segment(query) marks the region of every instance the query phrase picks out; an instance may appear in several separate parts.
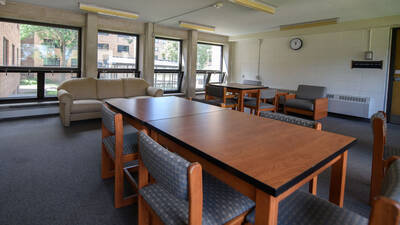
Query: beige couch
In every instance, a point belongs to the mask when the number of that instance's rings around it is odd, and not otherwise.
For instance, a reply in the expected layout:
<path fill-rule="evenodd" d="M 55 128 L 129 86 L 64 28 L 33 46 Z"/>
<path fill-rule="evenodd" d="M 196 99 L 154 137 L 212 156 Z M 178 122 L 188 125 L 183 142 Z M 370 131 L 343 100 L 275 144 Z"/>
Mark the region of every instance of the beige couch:
<path fill-rule="evenodd" d="M 88 119 L 99 118 L 101 117 L 101 107 L 105 100 L 113 98 L 129 98 L 158 97 L 163 96 L 163 91 L 154 87 L 150 87 L 148 83 L 142 79 L 130 78 L 111 80 L 105 80 L 90 78 L 81 78 L 77 79 L 74 79 L 63 82 L 58 88 L 58 93 L 60 118 L 64 126 L 69 126 L 71 121 L 75 121 Z"/>

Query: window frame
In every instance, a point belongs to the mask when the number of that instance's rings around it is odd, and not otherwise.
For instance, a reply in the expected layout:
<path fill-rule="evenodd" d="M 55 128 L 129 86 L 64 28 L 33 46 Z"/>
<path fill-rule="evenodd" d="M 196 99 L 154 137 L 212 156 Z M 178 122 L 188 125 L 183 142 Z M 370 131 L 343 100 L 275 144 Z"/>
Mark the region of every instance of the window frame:
<path fill-rule="evenodd" d="M 168 90 L 163 92 L 166 93 L 181 93 L 182 89 L 182 85 L 183 75 L 184 73 L 182 69 L 183 68 L 182 64 L 183 60 L 183 40 L 179 39 L 168 38 L 164 37 L 155 37 L 154 40 L 158 39 L 162 40 L 175 41 L 179 42 L 179 65 L 178 69 L 157 69 L 155 68 L 156 66 L 154 62 L 154 75 L 156 74 L 157 73 L 176 73 L 178 74 L 178 78 L 177 82 L 178 82 L 177 86 L 178 86 L 177 90 Z M 155 45 L 154 47 L 154 51 L 153 55 L 155 55 Z M 154 78 L 155 77 L 153 75 L 153 80 Z"/>
<path fill-rule="evenodd" d="M 0 18 L 0 22 L 1 22 L 32 25 L 52 27 L 55 28 L 59 28 L 76 30 L 78 33 L 78 43 L 77 56 L 78 60 L 77 67 L 48 67 L 44 66 L 40 67 L 21 67 L 17 61 L 15 65 L 5 65 L 0 66 L 0 73 L 5 73 L 6 77 L 8 73 L 36 73 L 37 79 L 37 93 L 35 97 L 10 97 L 0 98 L 0 104 L 16 103 L 31 102 L 55 101 L 59 98 L 55 97 L 45 97 L 45 85 L 46 73 L 53 73 L 51 74 L 60 73 L 72 73 L 76 74 L 77 79 L 81 77 L 82 46 L 82 28 L 80 27 L 64 25 L 47 23 L 38 22 L 4 18 Z"/>
<path fill-rule="evenodd" d="M 135 63 L 135 67 L 134 69 L 116 68 L 99 68 L 98 65 L 98 61 L 97 64 L 97 68 L 98 72 L 97 77 L 99 79 L 103 79 L 99 76 L 103 73 L 133 73 L 135 78 L 140 78 L 139 63 L 140 40 L 140 36 L 137 34 L 122 32 L 103 30 L 98 30 L 97 35 L 98 37 L 99 33 L 106 33 L 107 35 L 111 34 L 129 36 L 134 36 L 136 39 L 136 50 Z M 98 44 L 97 47 L 96 53 L 98 54 Z"/>
<path fill-rule="evenodd" d="M 196 43 L 198 44 L 209 45 L 213 46 L 217 46 L 221 47 L 221 53 L 220 66 L 220 70 L 197 70 L 197 61 L 196 64 L 196 77 L 198 73 L 199 74 L 206 74 L 206 76 L 204 78 L 204 88 L 198 89 L 197 89 L 194 91 L 201 92 L 205 90 L 205 85 L 207 85 L 210 79 L 212 74 L 219 73 L 220 75 L 220 82 L 223 82 L 225 78 L 225 72 L 223 72 L 223 66 L 224 52 L 223 54 L 224 49 L 224 45 L 222 44 L 218 44 L 203 42 L 200 41 Z"/>

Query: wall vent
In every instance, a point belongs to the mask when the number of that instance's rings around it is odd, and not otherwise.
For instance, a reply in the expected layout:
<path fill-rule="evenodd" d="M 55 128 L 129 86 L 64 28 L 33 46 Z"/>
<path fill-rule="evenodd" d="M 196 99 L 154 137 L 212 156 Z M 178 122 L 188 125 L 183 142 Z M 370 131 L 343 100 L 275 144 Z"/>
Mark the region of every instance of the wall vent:
<path fill-rule="evenodd" d="M 351 96 L 347 95 L 342 95 L 328 94 L 327 96 L 329 100 L 329 106 L 328 110 L 329 112 L 341 114 L 353 116 L 365 118 L 369 118 L 372 116 L 374 103 L 372 98 L 368 97 Z"/>

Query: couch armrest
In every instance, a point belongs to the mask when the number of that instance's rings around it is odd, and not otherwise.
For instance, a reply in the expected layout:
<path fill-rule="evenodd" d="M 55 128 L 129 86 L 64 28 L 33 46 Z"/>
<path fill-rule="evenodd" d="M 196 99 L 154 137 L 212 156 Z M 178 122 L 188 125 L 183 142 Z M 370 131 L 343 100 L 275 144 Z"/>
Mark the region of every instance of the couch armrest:
<path fill-rule="evenodd" d="M 61 122 L 62 122 L 64 126 L 69 126 L 70 124 L 70 119 L 71 109 L 73 102 L 73 95 L 68 92 L 65 90 L 62 89 L 58 90 L 57 96 L 59 100 L 59 109 Z"/>
<path fill-rule="evenodd" d="M 328 110 L 328 98 L 319 98 L 315 100 L 314 111 L 317 112 L 327 112 Z"/>
<path fill-rule="evenodd" d="M 285 96 L 285 100 L 291 99 L 295 99 L 296 98 L 296 94 L 285 94 L 287 95 L 283 95 Z"/>
<path fill-rule="evenodd" d="M 153 87 L 149 87 L 146 89 L 147 95 L 154 97 L 159 97 L 163 96 L 164 93 L 162 89 L 157 88 Z"/>

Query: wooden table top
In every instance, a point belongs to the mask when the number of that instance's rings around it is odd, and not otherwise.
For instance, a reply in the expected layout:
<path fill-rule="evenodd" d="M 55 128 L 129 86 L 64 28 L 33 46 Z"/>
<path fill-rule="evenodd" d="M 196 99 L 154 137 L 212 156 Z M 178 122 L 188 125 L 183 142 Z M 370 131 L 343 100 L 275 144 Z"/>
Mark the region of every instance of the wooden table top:
<path fill-rule="evenodd" d="M 232 89 L 245 90 L 263 89 L 268 89 L 268 87 L 264 86 L 247 85 L 238 83 L 229 83 L 225 84 L 217 83 L 211 83 L 208 85 L 219 86 L 224 87 Z"/>
<path fill-rule="evenodd" d="M 172 96 L 168 97 L 147 98 L 127 99 L 115 99 L 107 100 L 106 103 L 112 107 L 116 109 L 126 116 L 145 122 L 155 120 L 165 119 L 170 118 L 187 116 L 196 114 L 212 112 L 217 111 L 226 110 L 226 109 L 219 107 L 198 102 L 193 102 L 186 99 Z"/>
<path fill-rule="evenodd" d="M 295 125 L 265 118 L 253 116 L 232 110 L 223 110 L 183 117 L 152 121 L 147 123 L 151 128 L 193 152 L 225 169 L 267 193 L 276 197 L 308 176 L 345 151 L 355 143 L 355 138 Z"/>

